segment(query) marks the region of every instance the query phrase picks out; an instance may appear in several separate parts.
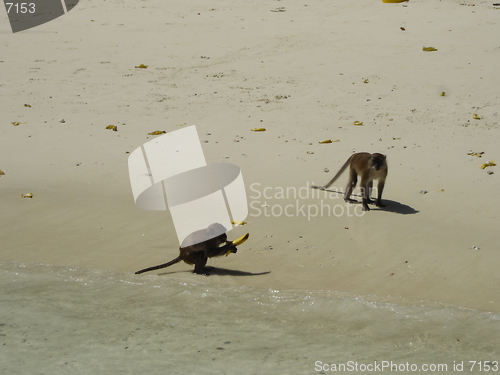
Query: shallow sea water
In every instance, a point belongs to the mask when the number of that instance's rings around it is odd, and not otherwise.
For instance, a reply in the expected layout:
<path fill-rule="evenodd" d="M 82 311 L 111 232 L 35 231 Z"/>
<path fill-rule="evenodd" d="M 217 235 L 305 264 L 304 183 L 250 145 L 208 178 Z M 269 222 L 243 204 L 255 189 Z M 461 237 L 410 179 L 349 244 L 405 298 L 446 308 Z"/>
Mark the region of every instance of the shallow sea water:
<path fill-rule="evenodd" d="M 360 297 L 343 297 L 307 292 L 283 292 L 245 287 L 231 288 L 214 286 L 204 277 L 149 276 L 141 277 L 131 274 L 113 274 L 102 271 L 0 261 L 0 373 L 5 374 L 287 374 L 348 373 L 411 373 L 416 370 L 432 369 L 426 373 L 458 373 L 462 362 L 464 374 L 500 373 L 495 362 L 500 360 L 500 315 L 446 306 L 403 306 L 389 303 L 369 302 Z"/>

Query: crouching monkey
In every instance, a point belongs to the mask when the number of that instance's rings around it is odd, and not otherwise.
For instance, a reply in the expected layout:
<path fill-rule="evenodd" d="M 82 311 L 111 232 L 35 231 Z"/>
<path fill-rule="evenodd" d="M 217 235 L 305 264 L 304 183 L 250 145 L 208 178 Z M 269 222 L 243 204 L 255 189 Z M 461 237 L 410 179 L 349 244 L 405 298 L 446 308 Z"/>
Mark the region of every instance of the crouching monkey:
<path fill-rule="evenodd" d="M 227 241 L 226 229 L 220 223 L 215 223 L 204 229 L 196 231 L 189 235 L 181 244 L 178 257 L 164 264 L 144 269 L 136 272 L 136 274 L 152 271 L 168 267 L 181 261 L 194 266 L 194 274 L 208 274 L 205 266 L 209 258 L 225 255 L 237 252 L 237 246 L 245 241 L 249 237 L 248 233 L 234 241 Z M 219 246 L 224 243 L 224 246 Z"/>

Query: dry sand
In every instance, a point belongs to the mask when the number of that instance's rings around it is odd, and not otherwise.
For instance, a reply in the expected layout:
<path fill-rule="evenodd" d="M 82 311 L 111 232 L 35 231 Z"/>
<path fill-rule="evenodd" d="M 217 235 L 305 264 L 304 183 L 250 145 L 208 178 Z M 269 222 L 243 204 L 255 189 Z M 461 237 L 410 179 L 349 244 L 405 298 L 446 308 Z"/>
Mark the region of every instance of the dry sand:
<path fill-rule="evenodd" d="M 384 4 L 376 0 L 261 1 L 247 2 L 81 0 L 77 7 L 63 17 L 33 29 L 12 35 L 4 13 L 0 27 L 0 53 L 2 110 L 0 114 L 0 175 L 0 259 L 130 272 L 175 258 L 178 245 L 169 212 L 140 211 L 133 203 L 127 168 L 127 154 L 148 140 L 151 130 L 173 131 L 188 125 L 196 124 L 208 162 L 232 162 L 242 168 L 251 207 L 247 225 L 229 234 L 234 238 L 248 231 L 252 235 L 236 254 L 209 262 L 220 269 L 210 279 L 213 283 L 280 289 L 336 291 L 392 300 L 442 303 L 500 313 L 500 247 L 498 243 L 499 167 L 479 168 L 488 160 L 500 161 L 499 139 L 500 46 L 498 38 L 500 10 L 489 1 L 416 0 L 400 4 Z M 280 189 L 326 183 L 354 150 L 386 153 L 390 170 L 384 195 L 388 208 L 372 210 L 362 217 L 325 215 L 307 219 L 307 209 L 327 204 L 342 209 L 354 209 L 337 196 L 311 196 L 280 196 Z M 187 273 L 192 267 L 178 264 L 159 277 L 200 277 Z M 288 216 L 279 211 L 289 204 L 299 207 L 298 212 L 288 208 Z M 268 204 L 269 218 L 257 210 Z M 250 132 L 250 128 L 265 127 L 266 132 Z M 471 152 L 484 152 L 483 158 L 467 155 Z M 118 126 L 118 132 L 104 129 L 111 124 Z M 24 193 L 33 193 L 33 199 L 20 199 Z M 423 52 L 423 47 L 436 47 L 436 52 Z M 348 178 L 344 175 L 337 186 L 341 189 Z M 340 140 L 331 144 L 319 144 L 325 139 Z"/>

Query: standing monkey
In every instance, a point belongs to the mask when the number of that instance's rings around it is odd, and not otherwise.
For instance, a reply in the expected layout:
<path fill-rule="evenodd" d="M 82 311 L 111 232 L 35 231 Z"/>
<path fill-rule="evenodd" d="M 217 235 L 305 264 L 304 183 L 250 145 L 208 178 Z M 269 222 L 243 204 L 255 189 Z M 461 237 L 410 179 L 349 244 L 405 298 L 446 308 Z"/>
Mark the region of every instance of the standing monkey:
<path fill-rule="evenodd" d="M 382 203 L 381 199 L 388 170 L 386 159 L 385 155 L 378 153 L 371 154 L 364 152 L 353 154 L 345 163 L 334 177 L 326 185 L 321 187 L 317 186 L 312 186 L 312 188 L 324 190 L 330 186 L 336 181 L 349 165 L 350 169 L 348 182 L 344 196 L 344 200 L 349 203 L 356 203 L 358 202 L 350 198 L 353 190 L 357 183 L 358 176 L 362 176 L 360 185 L 362 198 L 363 211 L 370 211 L 368 204 L 374 204 L 378 207 L 386 207 Z M 378 196 L 375 202 L 370 199 L 374 179 L 378 179 Z"/>

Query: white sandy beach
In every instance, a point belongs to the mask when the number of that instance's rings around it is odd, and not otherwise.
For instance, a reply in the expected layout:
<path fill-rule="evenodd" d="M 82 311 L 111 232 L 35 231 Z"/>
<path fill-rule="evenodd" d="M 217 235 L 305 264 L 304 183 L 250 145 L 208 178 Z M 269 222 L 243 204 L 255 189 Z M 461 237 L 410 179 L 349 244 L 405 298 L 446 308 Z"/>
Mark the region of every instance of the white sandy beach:
<path fill-rule="evenodd" d="M 250 205 L 248 224 L 228 234 L 233 239 L 248 231 L 251 239 L 239 247 L 238 253 L 208 262 L 219 269 L 208 279 L 216 285 L 246 285 L 278 290 L 317 290 L 352 294 L 405 303 L 441 303 L 499 313 L 500 257 L 498 222 L 500 167 L 479 168 L 484 162 L 500 161 L 499 86 L 500 44 L 498 38 L 500 10 L 492 1 L 420 0 L 388 5 L 379 0 L 317 1 L 306 3 L 293 0 L 241 2 L 227 1 L 162 1 L 82 0 L 70 13 L 38 27 L 12 34 L 5 12 L 0 23 L 1 112 L 0 120 L 0 202 L 0 259 L 106 270 L 126 274 L 170 260 L 178 255 L 178 243 L 169 211 L 143 211 L 134 205 L 127 168 L 128 154 L 153 137 L 147 133 L 157 130 L 170 131 L 196 124 L 207 162 L 232 162 L 242 169 Z M 374 209 L 362 216 L 308 215 L 323 204 L 354 209 L 336 195 L 319 195 L 306 187 L 327 182 L 353 152 L 383 152 L 388 158 L 389 173 L 384 194 L 386 209 Z M 159 277 L 202 277 L 189 274 L 193 267 L 180 263 L 165 270 Z M 306 197 L 281 196 L 282 189 L 301 191 Z M 348 178 L 345 174 L 336 185 L 342 191 Z M 288 210 L 289 216 L 282 211 L 287 204 L 304 209 Z M 119 127 L 117 132 L 105 129 L 110 123 Z M 255 127 L 266 127 L 266 132 L 251 132 Z M 438 51 L 424 52 L 422 47 L 434 47 Z M 339 142 L 319 144 L 328 138 Z M 31 200 L 19 197 L 32 192 Z M 484 152 L 481 159 L 470 152 Z"/>

